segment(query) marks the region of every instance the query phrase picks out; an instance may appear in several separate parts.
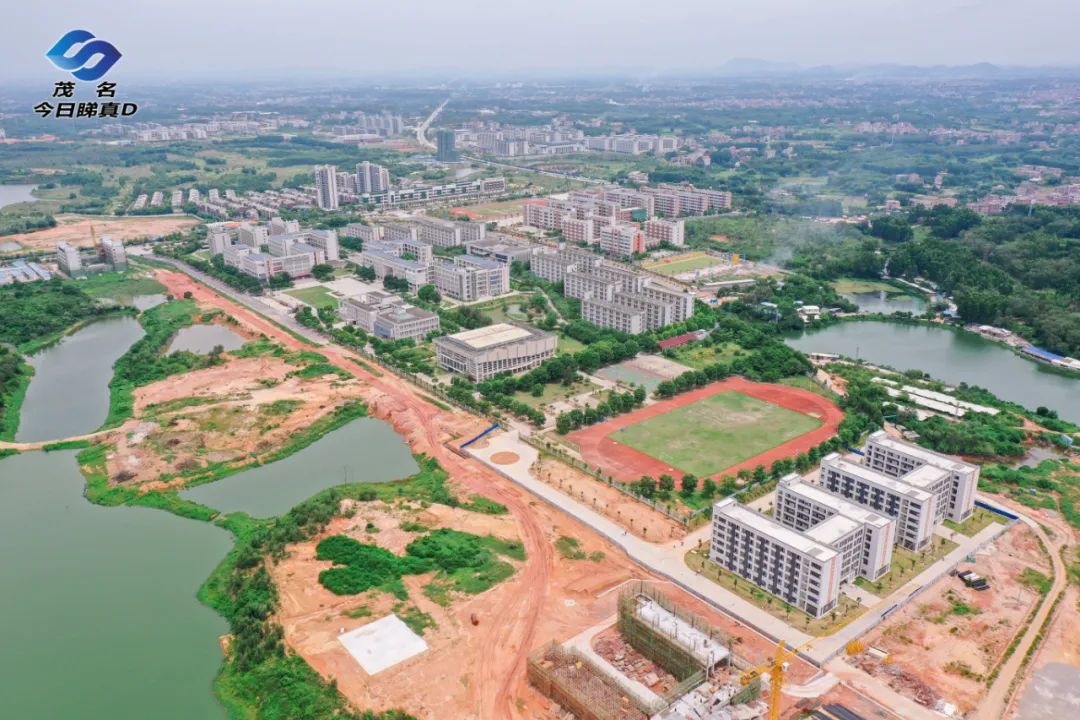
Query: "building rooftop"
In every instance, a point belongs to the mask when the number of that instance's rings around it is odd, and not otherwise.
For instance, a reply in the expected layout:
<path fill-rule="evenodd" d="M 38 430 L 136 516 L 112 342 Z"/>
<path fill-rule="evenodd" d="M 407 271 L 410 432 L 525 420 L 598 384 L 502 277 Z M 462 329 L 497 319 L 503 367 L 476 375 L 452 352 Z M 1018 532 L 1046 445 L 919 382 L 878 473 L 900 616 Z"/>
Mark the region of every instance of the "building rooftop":
<path fill-rule="evenodd" d="M 954 471 L 975 469 L 974 465 L 949 456 L 938 453 L 914 444 L 908 443 L 890 436 L 882 429 L 869 435 L 868 441 L 894 451 L 917 459 L 923 462 Z"/>
<path fill-rule="evenodd" d="M 851 462 L 842 458 L 835 452 L 822 459 L 823 468 L 828 465 L 843 473 L 857 478 L 869 483 L 921 502 L 926 502 L 933 496 L 929 493 L 904 481 L 895 479 L 866 466 Z"/>
<path fill-rule="evenodd" d="M 447 336 L 441 339 L 453 341 L 461 344 L 472 350 L 484 350 L 525 340 L 535 337 L 540 337 L 550 333 L 523 325 L 506 323 L 500 323 Z"/>
<path fill-rule="evenodd" d="M 851 502 L 845 498 L 807 481 L 794 473 L 781 479 L 781 484 L 793 493 L 803 497 L 812 502 L 831 508 L 839 514 L 864 524 L 881 527 L 889 524 L 892 520 L 888 517 L 867 508 Z"/>
<path fill-rule="evenodd" d="M 835 515 L 804 531 L 806 536 L 823 544 L 830 545 L 862 527 L 862 523 L 842 515 Z"/>
<path fill-rule="evenodd" d="M 835 557 L 838 552 L 805 534 L 785 527 L 771 518 L 740 504 L 732 498 L 727 498 L 714 505 L 714 515 L 719 514 L 724 515 L 741 524 L 746 526 L 775 541 L 822 561 Z"/>

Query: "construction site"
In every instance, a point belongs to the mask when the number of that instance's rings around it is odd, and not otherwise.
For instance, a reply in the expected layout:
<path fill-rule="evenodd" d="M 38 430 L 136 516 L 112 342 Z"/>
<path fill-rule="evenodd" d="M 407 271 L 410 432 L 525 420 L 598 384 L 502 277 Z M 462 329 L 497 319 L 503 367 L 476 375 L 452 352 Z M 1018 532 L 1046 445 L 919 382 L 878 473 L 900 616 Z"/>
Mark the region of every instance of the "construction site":
<path fill-rule="evenodd" d="M 527 675 L 531 684 L 558 705 L 557 711 L 567 711 L 580 720 L 631 720 L 651 718 L 662 720 L 749 720 L 766 716 L 770 706 L 761 699 L 762 677 L 752 672 L 752 663 L 732 651 L 737 639 L 674 603 L 648 583 L 636 580 L 620 592 L 616 624 L 601 632 L 586 633 L 563 644 L 550 643 L 538 649 L 528 658 Z"/>

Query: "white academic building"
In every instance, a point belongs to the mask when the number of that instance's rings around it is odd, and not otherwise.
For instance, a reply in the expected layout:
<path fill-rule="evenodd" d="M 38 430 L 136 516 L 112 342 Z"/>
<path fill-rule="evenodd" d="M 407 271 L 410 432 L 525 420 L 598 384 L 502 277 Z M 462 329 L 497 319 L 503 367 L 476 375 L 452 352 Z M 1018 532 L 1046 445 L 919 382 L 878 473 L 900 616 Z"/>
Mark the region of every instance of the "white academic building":
<path fill-rule="evenodd" d="M 465 375 L 478 382 L 500 374 L 521 372 L 537 367 L 545 360 L 554 356 L 557 344 L 557 335 L 525 324 L 513 323 L 500 323 L 434 339 L 438 362 L 446 370 Z"/>

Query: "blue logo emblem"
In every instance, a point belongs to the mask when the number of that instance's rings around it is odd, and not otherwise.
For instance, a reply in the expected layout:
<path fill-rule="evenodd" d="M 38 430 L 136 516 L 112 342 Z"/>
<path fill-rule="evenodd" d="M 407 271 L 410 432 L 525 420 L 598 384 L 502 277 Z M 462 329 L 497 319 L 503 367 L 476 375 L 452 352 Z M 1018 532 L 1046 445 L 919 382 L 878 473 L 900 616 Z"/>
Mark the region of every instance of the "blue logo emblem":
<path fill-rule="evenodd" d="M 65 34 L 46 54 L 52 63 L 60 69 L 72 71 L 72 75 L 80 80 L 93 81 L 102 77 L 123 55 L 109 42 L 95 38 L 93 34 L 85 30 L 76 29 Z M 68 57 L 67 53 L 79 44 L 83 44 L 74 55 Z M 88 65 L 94 58 L 100 56 L 94 64 Z"/>

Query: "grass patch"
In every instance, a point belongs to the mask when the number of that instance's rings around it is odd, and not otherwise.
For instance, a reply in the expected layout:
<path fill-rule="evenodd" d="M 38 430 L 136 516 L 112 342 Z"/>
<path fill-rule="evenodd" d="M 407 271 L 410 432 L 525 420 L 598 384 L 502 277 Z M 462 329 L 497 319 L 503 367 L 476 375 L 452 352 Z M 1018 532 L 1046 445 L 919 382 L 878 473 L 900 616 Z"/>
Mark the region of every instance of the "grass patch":
<path fill-rule="evenodd" d="M 693 369 L 702 370 L 706 367 L 718 362 L 729 363 L 735 358 L 744 353 L 743 349 L 736 343 L 727 342 L 714 345 L 696 343 L 676 349 L 674 353 L 676 361 Z"/>
<path fill-rule="evenodd" d="M 128 272 L 119 273 L 113 272 L 94 275 L 79 281 L 79 287 L 90 296 L 96 298 L 109 298 L 121 302 L 129 300 L 132 296 L 162 294 L 168 292 L 165 286 L 152 277 L 147 277 L 136 272 Z"/>
<path fill-rule="evenodd" d="M 1053 582 L 1051 578 L 1039 571 L 1029 567 L 1025 568 L 1019 579 L 1021 583 L 1033 589 L 1041 595 L 1046 595 L 1051 589 Z"/>
<path fill-rule="evenodd" d="M 826 398 L 833 402 L 837 402 L 841 399 L 838 394 L 820 385 L 808 376 L 794 376 L 780 379 L 777 383 L 805 390 L 816 394 Z"/>
<path fill-rule="evenodd" d="M 585 350 L 587 346 L 583 343 L 576 339 L 565 335 L 558 335 L 556 355 L 573 354 Z"/>
<path fill-rule="evenodd" d="M 534 396 L 530 391 L 521 391 L 514 393 L 513 399 L 538 410 L 543 406 L 594 390 L 598 387 L 587 381 L 579 380 L 568 386 L 560 383 L 551 383 L 542 385 L 543 390 L 540 396 Z"/>
<path fill-rule="evenodd" d="M 820 618 L 815 618 L 775 596 L 750 581 L 722 568 L 707 558 L 706 550 L 691 550 L 685 556 L 686 566 L 724 588 L 738 595 L 774 616 L 811 635 L 824 636 L 832 634 L 864 613 L 867 609 L 856 601 L 843 594 L 839 595 L 837 607 Z"/>
<path fill-rule="evenodd" d="M 345 616 L 355 619 L 373 616 L 373 612 L 369 606 L 363 604 L 345 612 Z"/>
<path fill-rule="evenodd" d="M 0 347 L 0 361 L 3 365 L 2 371 L 5 377 L 0 394 L 0 441 L 14 441 L 19 428 L 21 408 L 34 372 L 33 367 L 24 361 L 16 352 Z"/>
<path fill-rule="evenodd" d="M 421 611 L 414 606 L 405 607 L 407 608 L 394 610 L 398 617 L 403 622 L 414 632 L 418 635 L 422 635 L 426 629 L 436 627 L 436 623 L 430 615 Z"/>
<path fill-rule="evenodd" d="M 957 543 L 944 538 L 934 537 L 925 549 L 917 552 L 898 546 L 894 546 L 890 571 L 874 582 L 859 577 L 854 580 L 855 585 L 880 597 L 886 597 L 908 582 L 936 561 L 958 547 Z"/>
<path fill-rule="evenodd" d="M 581 549 L 579 541 L 575 538 L 567 536 L 560 536 L 554 543 L 555 547 L 564 558 L 571 560 L 590 560 L 594 562 L 601 562 L 606 556 L 603 552 L 597 551 L 591 553 L 587 553 Z"/>
<path fill-rule="evenodd" d="M 45 453 L 64 450 L 79 450 L 88 448 L 92 446 L 94 442 L 84 439 L 82 440 L 69 440 L 50 443 L 41 447 Z"/>
<path fill-rule="evenodd" d="M 702 252 L 692 252 L 645 263 L 644 267 L 650 271 L 669 276 L 673 276 L 682 273 L 714 266 L 722 264 L 722 260 Z"/>
<path fill-rule="evenodd" d="M 336 308 L 338 304 L 337 298 L 331 294 L 331 291 L 323 286 L 318 285 L 312 287 L 288 290 L 285 293 L 316 309 L 326 308 L 324 307 Z"/>
<path fill-rule="evenodd" d="M 871 292 L 884 292 L 897 295 L 909 294 L 899 287 L 890 283 L 877 280 L 858 278 L 842 278 L 833 282 L 832 285 L 836 292 L 842 294 L 870 293 Z"/>
<path fill-rule="evenodd" d="M 972 515 L 961 523 L 957 523 L 951 520 L 946 519 L 943 524 L 948 528 L 965 536 L 972 537 L 988 526 L 995 523 L 1002 524 L 1006 522 L 1005 518 L 986 509 L 977 507 Z"/>
<path fill-rule="evenodd" d="M 630 426 L 612 434 L 612 439 L 656 458 L 684 472 L 702 477 L 709 476 L 820 426 L 817 419 L 735 392 L 728 390 Z"/>

